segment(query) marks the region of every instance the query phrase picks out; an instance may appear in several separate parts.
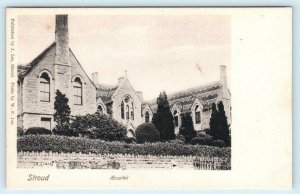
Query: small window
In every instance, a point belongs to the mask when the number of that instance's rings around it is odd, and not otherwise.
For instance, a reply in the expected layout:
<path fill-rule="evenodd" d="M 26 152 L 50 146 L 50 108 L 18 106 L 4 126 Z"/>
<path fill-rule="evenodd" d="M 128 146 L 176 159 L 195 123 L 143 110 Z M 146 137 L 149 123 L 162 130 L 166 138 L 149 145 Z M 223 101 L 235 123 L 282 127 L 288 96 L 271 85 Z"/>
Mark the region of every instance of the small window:
<path fill-rule="evenodd" d="M 47 73 L 42 73 L 42 75 L 40 77 L 40 86 L 39 84 L 40 92 L 40 100 L 44 102 L 50 102 L 50 79 Z"/>
<path fill-rule="evenodd" d="M 200 107 L 197 105 L 196 104 L 195 111 L 195 123 L 197 124 L 201 123 L 201 116 Z"/>
<path fill-rule="evenodd" d="M 174 118 L 174 123 L 175 127 L 178 127 L 179 125 L 179 121 L 178 114 L 177 110 L 174 110 L 173 114 Z"/>
<path fill-rule="evenodd" d="M 129 106 L 127 104 L 126 109 L 126 119 L 129 119 Z"/>
<path fill-rule="evenodd" d="M 42 117 L 41 120 L 41 127 L 45 128 L 49 130 L 51 130 L 51 118 L 46 118 Z"/>
<path fill-rule="evenodd" d="M 121 107 L 121 117 L 123 120 L 125 116 L 124 115 L 125 111 L 124 110 L 124 102 L 122 100 Z"/>
<path fill-rule="evenodd" d="M 134 120 L 134 105 L 132 101 L 131 106 L 131 119 Z"/>
<path fill-rule="evenodd" d="M 82 83 L 80 79 L 81 78 L 76 78 L 73 85 L 74 99 L 74 104 L 76 105 L 80 105 L 84 104 L 82 102 Z"/>
<path fill-rule="evenodd" d="M 150 115 L 148 111 L 146 111 L 145 116 L 145 122 L 148 123 L 150 122 Z"/>

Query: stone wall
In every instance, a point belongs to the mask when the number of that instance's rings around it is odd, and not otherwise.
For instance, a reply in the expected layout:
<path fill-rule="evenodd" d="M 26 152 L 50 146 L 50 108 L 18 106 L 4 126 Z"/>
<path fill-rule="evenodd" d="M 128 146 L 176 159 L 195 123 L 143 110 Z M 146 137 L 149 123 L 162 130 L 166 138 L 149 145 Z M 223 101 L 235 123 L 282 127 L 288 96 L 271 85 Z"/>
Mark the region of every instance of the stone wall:
<path fill-rule="evenodd" d="M 141 102 L 138 96 L 127 79 L 125 79 L 125 80 L 122 84 L 118 90 L 113 96 L 113 118 L 119 122 L 126 126 L 129 126 L 127 122 L 130 122 L 133 126 L 136 129 L 138 125 L 142 124 L 141 111 Z M 130 96 L 133 100 L 134 104 L 134 120 L 128 119 L 130 120 L 122 119 L 121 116 L 121 103 L 125 95 L 126 95 Z"/>
<path fill-rule="evenodd" d="M 218 158 L 213 158 L 190 156 L 155 156 L 151 155 L 111 154 L 93 154 L 71 153 L 66 153 L 26 152 L 19 152 L 17 164 L 18 168 L 43 168 L 78 169 L 148 169 L 172 169 L 176 168 L 181 169 L 214 170 L 219 170 L 223 169 L 222 164 L 222 160 Z"/>

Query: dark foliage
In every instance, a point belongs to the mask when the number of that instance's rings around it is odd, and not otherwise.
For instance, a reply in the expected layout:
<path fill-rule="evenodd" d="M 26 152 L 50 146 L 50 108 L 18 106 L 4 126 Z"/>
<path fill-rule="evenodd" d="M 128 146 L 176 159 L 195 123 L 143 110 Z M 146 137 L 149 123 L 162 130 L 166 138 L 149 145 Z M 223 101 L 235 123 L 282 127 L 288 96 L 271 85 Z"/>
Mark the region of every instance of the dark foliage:
<path fill-rule="evenodd" d="M 167 96 L 165 92 L 163 90 L 163 93 L 162 91 L 157 99 L 157 104 L 158 108 L 156 114 L 155 112 L 152 119 L 152 123 L 156 126 L 155 127 L 158 131 L 160 135 L 160 139 L 163 141 L 166 141 L 171 140 L 175 138 L 174 124 L 173 120 L 173 116 L 171 112 Z"/>
<path fill-rule="evenodd" d="M 183 155 L 187 156 L 191 155 L 193 156 L 216 157 L 220 157 L 226 159 L 230 161 L 231 149 L 227 147 L 225 148 L 221 148 L 209 146 L 194 145 L 186 144 L 181 144 L 165 142 L 161 142 L 138 144 L 128 144 L 124 142 L 116 142 L 118 141 L 111 142 L 100 140 L 96 140 L 80 137 L 71 137 L 51 135 L 41 135 L 37 136 L 31 135 L 26 136 L 18 137 L 17 144 L 17 148 L 18 152 L 22 151 L 49 152 L 49 151 L 61 153 L 61 152 L 68 153 L 76 152 L 77 153 L 96 153 L 103 154 L 107 153 L 116 154 L 125 154 L 148 155 L 148 154 L 155 155 Z"/>
<path fill-rule="evenodd" d="M 41 127 L 30 127 L 32 128 L 28 128 L 25 132 L 24 135 L 42 135 L 51 134 L 53 133 L 49 130 L 45 128 Z"/>
<path fill-rule="evenodd" d="M 181 126 L 179 132 L 179 134 L 183 135 L 185 137 L 185 141 L 186 143 L 190 143 L 193 137 L 194 138 L 196 136 L 196 132 L 194 128 L 192 117 L 190 112 L 185 113 L 181 114 Z"/>
<path fill-rule="evenodd" d="M 224 106 L 222 102 L 221 100 L 218 104 L 218 110 L 217 110 L 215 102 L 212 107 L 212 112 L 210 120 L 210 132 L 209 132 L 212 136 L 214 140 L 222 140 L 225 142 L 226 146 L 230 146 L 230 142 L 229 127 L 226 115 L 224 110 Z"/>
<path fill-rule="evenodd" d="M 82 136 L 86 136 L 90 138 L 96 139 L 100 139 L 110 141 L 119 141 L 123 140 L 126 136 L 127 131 L 125 127 L 121 124 L 115 120 L 104 114 L 88 114 L 84 116 L 78 116 L 73 119 L 71 125 L 71 130 L 72 130 L 76 133 L 80 134 Z"/>
<path fill-rule="evenodd" d="M 133 137 L 125 137 L 124 140 L 125 143 L 135 143 L 136 141 L 137 140 Z"/>
<path fill-rule="evenodd" d="M 140 125 L 139 125 L 136 130 L 136 137 L 137 143 L 154 142 L 159 141 L 160 138 L 159 133 L 156 129 L 154 125 L 151 123 L 144 123 Z"/>
<path fill-rule="evenodd" d="M 213 146 L 220 147 L 221 148 L 226 146 L 225 142 L 222 140 L 214 140 L 212 144 Z"/>
<path fill-rule="evenodd" d="M 208 145 L 208 146 L 212 145 L 213 140 L 211 138 L 207 137 L 196 137 L 192 139 L 191 142 L 192 145 Z"/>
<path fill-rule="evenodd" d="M 57 124 L 56 129 L 58 131 L 64 130 L 68 130 L 69 129 L 70 121 L 70 115 L 71 111 L 70 108 L 68 104 L 69 99 L 67 98 L 65 94 L 63 94 L 58 90 L 56 90 L 56 95 L 54 105 L 54 111 L 55 109 L 54 118 L 54 122 L 55 120 Z"/>
<path fill-rule="evenodd" d="M 17 137 L 24 135 L 24 130 L 22 128 L 18 127 L 17 130 Z"/>

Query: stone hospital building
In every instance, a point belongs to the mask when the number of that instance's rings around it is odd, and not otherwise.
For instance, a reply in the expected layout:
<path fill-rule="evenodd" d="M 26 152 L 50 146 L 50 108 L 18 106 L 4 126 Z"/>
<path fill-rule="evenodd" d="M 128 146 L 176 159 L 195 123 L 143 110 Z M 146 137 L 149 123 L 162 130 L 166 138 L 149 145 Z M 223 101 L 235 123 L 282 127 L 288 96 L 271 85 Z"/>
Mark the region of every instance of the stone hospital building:
<path fill-rule="evenodd" d="M 55 41 L 27 65 L 18 65 L 18 127 L 25 129 L 32 127 L 44 127 L 51 130 L 55 127 L 55 123 L 53 118 L 54 110 L 55 92 L 58 88 L 68 98 L 72 116 L 90 114 L 97 112 L 107 114 L 124 125 L 128 131 L 127 136 L 134 136 L 136 127 L 141 124 L 147 122 L 151 122 L 152 117 L 157 108 L 155 99 L 148 102 L 143 100 L 143 93 L 139 91 L 135 91 L 126 75 L 119 78 L 116 85 L 109 86 L 99 83 L 98 78 L 98 72 L 94 73 L 89 77 L 74 54 L 69 46 L 68 15 L 57 15 L 55 27 Z M 201 85 L 171 94 L 167 94 L 169 101 L 171 110 L 174 117 L 175 132 L 178 133 L 181 121 L 180 114 L 187 111 L 191 112 L 195 128 L 197 131 L 209 128 L 209 121 L 213 102 L 223 101 L 225 110 L 229 123 L 231 123 L 231 95 L 227 87 L 226 70 L 226 66 L 220 66 L 220 79 L 216 82 L 205 85 Z"/>

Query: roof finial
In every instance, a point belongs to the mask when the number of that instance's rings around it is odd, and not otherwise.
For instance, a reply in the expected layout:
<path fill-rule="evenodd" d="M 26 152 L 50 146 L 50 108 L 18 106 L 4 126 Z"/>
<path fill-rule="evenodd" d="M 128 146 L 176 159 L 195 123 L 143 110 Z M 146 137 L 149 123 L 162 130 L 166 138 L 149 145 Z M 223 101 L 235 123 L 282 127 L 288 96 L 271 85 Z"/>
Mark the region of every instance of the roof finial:
<path fill-rule="evenodd" d="M 125 70 L 125 78 L 127 78 L 127 70 Z"/>

